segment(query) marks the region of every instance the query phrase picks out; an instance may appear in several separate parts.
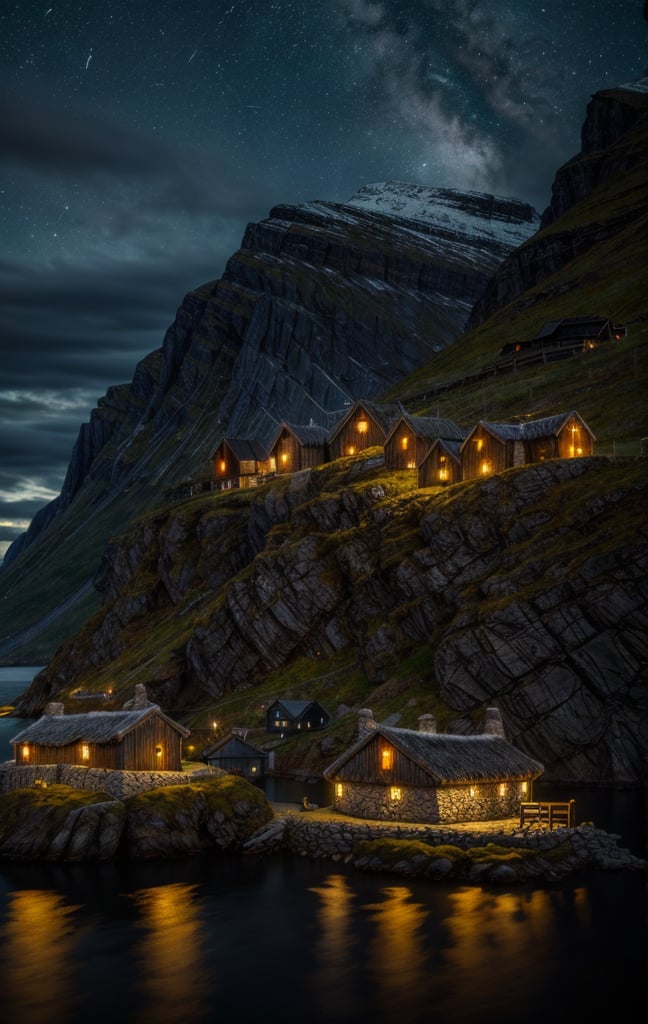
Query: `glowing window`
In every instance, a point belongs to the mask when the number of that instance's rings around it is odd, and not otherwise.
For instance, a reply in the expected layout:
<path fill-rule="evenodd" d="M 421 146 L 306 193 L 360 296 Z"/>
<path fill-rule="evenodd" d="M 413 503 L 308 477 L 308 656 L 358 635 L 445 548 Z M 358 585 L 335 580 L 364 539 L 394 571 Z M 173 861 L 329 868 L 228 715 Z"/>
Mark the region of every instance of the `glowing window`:
<path fill-rule="evenodd" d="M 485 460 L 481 462 L 480 470 L 482 475 L 487 475 L 491 473 L 492 469 L 490 461 Z"/>
<path fill-rule="evenodd" d="M 30 756 L 30 750 L 29 745 L 25 744 L 22 748 L 22 757 L 24 761 L 28 761 Z"/>
<path fill-rule="evenodd" d="M 88 761 L 90 758 L 90 748 L 88 744 L 84 743 L 81 746 L 81 756 L 83 761 Z"/>
<path fill-rule="evenodd" d="M 498 792 L 499 796 L 505 796 L 507 792 L 507 784 L 505 783 L 500 783 L 498 787 Z"/>
<path fill-rule="evenodd" d="M 347 454 L 349 455 L 353 455 L 357 452 L 355 446 L 348 446 L 347 450 Z"/>
<path fill-rule="evenodd" d="M 409 445 L 409 438 L 407 435 L 403 435 L 400 440 L 401 448 L 404 451 L 408 450 Z"/>
<path fill-rule="evenodd" d="M 221 473 L 225 473 L 227 468 L 227 464 L 225 460 L 220 460 L 219 465 L 219 469 Z"/>
<path fill-rule="evenodd" d="M 478 794 L 478 787 L 474 786 L 471 786 L 469 790 L 470 796 L 471 798 L 475 798 Z"/>
<path fill-rule="evenodd" d="M 520 794 L 524 796 L 528 795 L 528 783 L 525 781 L 523 781 L 520 786 Z"/>
<path fill-rule="evenodd" d="M 479 452 L 483 449 L 483 445 L 484 443 L 482 438 L 477 438 L 476 441 L 477 447 L 477 451 Z"/>
<path fill-rule="evenodd" d="M 257 772 L 257 766 L 253 764 L 251 767 L 251 772 L 252 774 L 256 774 Z"/>
<path fill-rule="evenodd" d="M 155 748 L 155 753 L 157 758 L 161 758 L 162 756 L 162 747 L 159 743 Z"/>
<path fill-rule="evenodd" d="M 411 469 L 415 469 L 416 465 L 415 461 L 411 460 L 410 459 L 407 463 L 407 467 L 405 468 Z"/>
<path fill-rule="evenodd" d="M 392 801 L 400 801 L 402 796 L 400 787 L 390 787 L 390 797 Z"/>
<path fill-rule="evenodd" d="M 387 747 L 383 747 L 381 750 L 381 767 L 384 771 L 392 769 L 393 765 L 393 752 L 392 748 Z"/>
<path fill-rule="evenodd" d="M 280 457 L 280 458 L 282 465 L 286 465 L 288 461 L 288 454 L 284 452 L 283 452 Z"/>
<path fill-rule="evenodd" d="M 335 786 L 335 794 L 336 798 L 340 798 L 343 796 L 343 792 L 344 792 L 342 783 L 336 783 Z"/>
<path fill-rule="evenodd" d="M 439 479 L 443 481 L 448 479 L 448 472 L 447 468 L 443 467 L 439 469 Z"/>
<path fill-rule="evenodd" d="M 368 432 L 368 420 L 362 418 L 357 421 L 357 430 L 360 434 L 364 434 Z"/>

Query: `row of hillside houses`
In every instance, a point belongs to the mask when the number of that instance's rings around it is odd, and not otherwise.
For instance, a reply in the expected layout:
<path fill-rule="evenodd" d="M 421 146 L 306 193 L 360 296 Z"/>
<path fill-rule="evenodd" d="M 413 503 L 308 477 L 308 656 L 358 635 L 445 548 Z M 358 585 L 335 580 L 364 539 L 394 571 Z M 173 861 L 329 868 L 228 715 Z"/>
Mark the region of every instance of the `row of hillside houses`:
<path fill-rule="evenodd" d="M 383 448 L 385 470 L 416 470 L 418 487 L 438 486 L 497 473 L 514 466 L 556 458 L 570 458 L 593 454 L 596 437 L 577 412 L 571 411 L 520 423 L 499 423 L 480 421 L 468 432 L 449 419 L 409 415 L 398 405 L 382 405 L 368 401 L 359 401 L 354 404 L 330 432 L 323 427 L 282 422 L 268 450 L 256 439 L 224 437 L 212 455 L 213 481 L 218 488 L 253 486 L 276 474 L 293 473 L 378 446 Z"/>

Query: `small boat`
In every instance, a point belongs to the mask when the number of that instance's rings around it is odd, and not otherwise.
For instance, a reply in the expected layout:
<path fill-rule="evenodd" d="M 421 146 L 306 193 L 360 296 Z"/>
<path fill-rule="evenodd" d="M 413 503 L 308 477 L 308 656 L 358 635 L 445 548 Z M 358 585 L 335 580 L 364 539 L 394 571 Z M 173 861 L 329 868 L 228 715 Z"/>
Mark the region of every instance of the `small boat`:
<path fill-rule="evenodd" d="M 14 710 L 14 706 L 8 705 L 0 706 L 0 718 L 11 714 Z"/>

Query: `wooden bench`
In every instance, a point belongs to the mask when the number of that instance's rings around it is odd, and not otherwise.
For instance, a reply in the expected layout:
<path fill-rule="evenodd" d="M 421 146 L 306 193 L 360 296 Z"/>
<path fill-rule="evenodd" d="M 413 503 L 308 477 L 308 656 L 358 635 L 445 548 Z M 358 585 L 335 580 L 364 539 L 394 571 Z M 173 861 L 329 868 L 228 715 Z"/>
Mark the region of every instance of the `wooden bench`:
<path fill-rule="evenodd" d="M 532 824 L 546 826 L 550 829 L 565 827 L 575 827 L 575 799 L 562 802 L 520 802 L 520 827 Z"/>

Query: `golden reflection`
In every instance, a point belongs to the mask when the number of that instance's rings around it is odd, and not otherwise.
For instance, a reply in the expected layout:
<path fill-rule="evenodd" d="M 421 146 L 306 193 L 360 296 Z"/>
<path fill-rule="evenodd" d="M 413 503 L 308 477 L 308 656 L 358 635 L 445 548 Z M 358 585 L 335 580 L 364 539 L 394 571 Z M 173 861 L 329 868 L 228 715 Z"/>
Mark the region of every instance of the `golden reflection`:
<path fill-rule="evenodd" d="M 429 913 L 427 908 L 413 901 L 411 890 L 406 887 L 395 886 L 381 890 L 381 894 L 387 898 L 383 902 L 369 905 L 366 909 L 371 910 L 375 933 L 372 941 L 371 962 L 375 975 L 377 1003 L 385 1008 L 385 1019 L 392 1021 L 409 1020 L 408 1011 L 418 1004 L 425 985 L 429 957 L 432 951 L 426 947 L 426 938 L 421 931 Z"/>
<path fill-rule="evenodd" d="M 353 916 L 355 895 L 344 875 L 330 875 L 325 880 L 324 885 L 308 890 L 320 896 L 320 903 L 317 909 L 317 931 L 318 937 L 314 962 L 317 966 L 314 982 L 318 1000 L 325 1012 L 326 1018 L 337 1019 L 340 1011 L 349 1015 L 355 1008 L 362 1009 L 361 992 L 353 992 L 353 982 L 356 972 L 354 949 L 358 942 Z"/>
<path fill-rule="evenodd" d="M 74 993 L 74 966 L 77 962 L 75 946 L 79 937 L 72 918 L 77 908 L 65 903 L 64 899 L 55 892 L 34 890 L 11 893 L 7 920 L 0 932 L 3 967 L 2 980 L 3 996 L 15 1010 L 15 1021 L 33 1024 L 49 1024 L 52 1020 L 52 1008 L 56 1008 L 57 1019 L 64 1020 L 72 1016 Z"/>
<path fill-rule="evenodd" d="M 444 922 L 448 937 L 444 944 L 441 976 L 447 975 L 448 985 L 441 986 L 437 1008 L 441 1018 L 447 1010 L 456 1018 L 469 1020 L 476 1011 L 475 993 L 482 992 L 481 1012 L 487 1016 L 489 1011 L 506 1010 L 511 993 L 519 988 L 520 963 L 525 964 L 524 985 L 525 997 L 532 1006 L 535 994 L 541 998 L 550 966 L 552 951 L 559 940 L 559 918 L 556 914 L 556 900 L 569 901 L 572 913 L 583 919 L 587 911 L 585 889 L 568 892 L 553 892 L 544 890 L 516 893 L 488 893 L 477 886 L 453 891 L 449 897 L 453 911 Z"/>
<path fill-rule="evenodd" d="M 195 901 L 195 886 L 177 883 L 138 891 L 132 895 L 140 915 L 140 923 L 147 930 L 133 953 L 139 965 L 142 1002 L 142 1011 L 137 1021 L 142 1023 L 173 1024 L 201 1013 L 210 983 L 203 959 L 206 946 L 204 930 Z"/>

